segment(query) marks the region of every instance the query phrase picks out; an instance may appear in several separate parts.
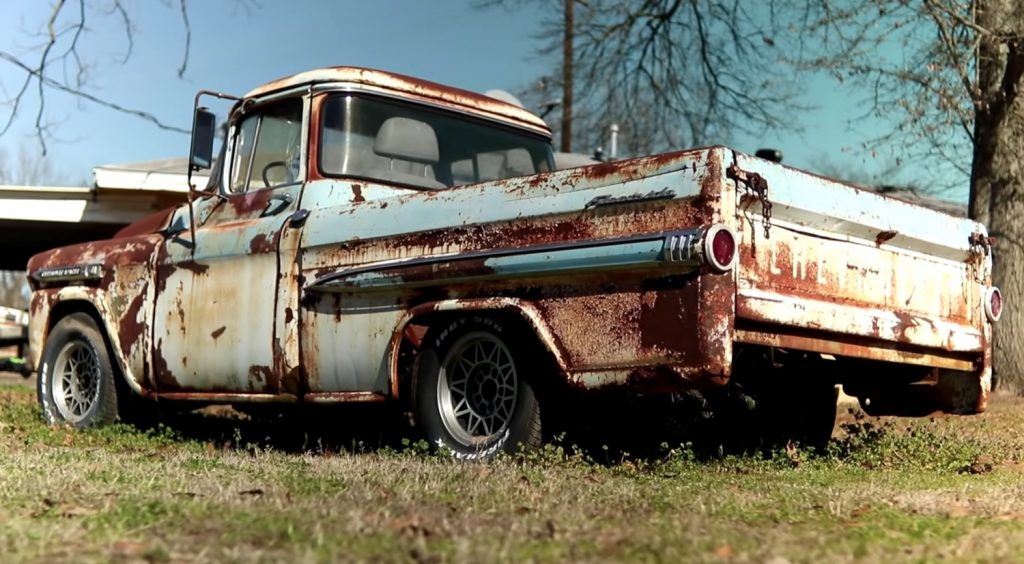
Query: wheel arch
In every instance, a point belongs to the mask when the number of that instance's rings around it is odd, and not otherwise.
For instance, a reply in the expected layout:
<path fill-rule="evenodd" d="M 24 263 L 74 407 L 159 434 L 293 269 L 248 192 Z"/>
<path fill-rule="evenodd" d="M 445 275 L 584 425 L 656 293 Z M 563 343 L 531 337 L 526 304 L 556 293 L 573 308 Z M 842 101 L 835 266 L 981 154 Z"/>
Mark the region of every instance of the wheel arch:
<path fill-rule="evenodd" d="M 94 288 L 66 287 L 46 296 L 42 301 L 39 308 L 46 308 L 45 312 L 33 308 L 33 317 L 43 314 L 45 323 L 34 327 L 36 335 L 32 340 L 34 345 L 38 341 L 38 346 L 33 348 L 34 365 L 38 368 L 46 342 L 52 330 L 61 320 L 70 315 L 80 313 L 88 314 L 99 328 L 107 346 L 116 372 L 115 380 L 124 384 L 136 394 L 147 396 L 148 392 L 138 380 L 123 349 L 116 326 L 112 322 L 107 297 L 102 290 Z"/>
<path fill-rule="evenodd" d="M 430 335 L 430 328 L 439 326 L 450 320 L 473 313 L 490 315 L 510 322 L 516 332 L 529 339 L 547 354 L 550 363 L 563 379 L 569 368 L 568 356 L 560 341 L 537 308 L 528 302 L 515 298 L 483 298 L 479 299 L 453 299 L 422 304 L 409 310 L 396 327 L 389 345 L 390 396 L 399 400 L 410 399 L 410 390 L 415 389 L 414 351 L 420 348 L 424 339 Z"/>

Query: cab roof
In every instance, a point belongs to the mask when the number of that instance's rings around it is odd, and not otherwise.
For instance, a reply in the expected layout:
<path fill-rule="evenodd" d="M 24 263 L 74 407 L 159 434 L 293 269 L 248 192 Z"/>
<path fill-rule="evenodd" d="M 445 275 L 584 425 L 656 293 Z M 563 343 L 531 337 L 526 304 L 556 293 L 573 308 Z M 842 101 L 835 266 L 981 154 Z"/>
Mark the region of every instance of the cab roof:
<path fill-rule="evenodd" d="M 258 87 L 247 93 L 243 99 L 256 98 L 282 90 L 316 84 L 336 83 L 340 86 L 352 85 L 374 91 L 397 93 L 410 98 L 420 98 L 456 110 L 479 115 L 529 129 L 550 138 L 551 134 L 549 127 L 536 115 L 521 107 L 484 95 L 399 74 L 367 68 L 339 66 L 310 70 L 275 80 Z"/>

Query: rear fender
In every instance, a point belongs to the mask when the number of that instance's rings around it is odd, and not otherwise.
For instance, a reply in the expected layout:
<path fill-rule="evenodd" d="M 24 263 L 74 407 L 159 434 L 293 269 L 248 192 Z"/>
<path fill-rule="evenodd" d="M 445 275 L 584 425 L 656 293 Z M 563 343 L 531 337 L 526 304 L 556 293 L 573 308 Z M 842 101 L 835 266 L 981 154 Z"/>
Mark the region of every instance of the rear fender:
<path fill-rule="evenodd" d="M 391 397 L 398 398 L 400 391 L 400 380 L 399 354 L 403 340 L 407 338 L 407 330 L 419 320 L 423 320 L 439 314 L 462 312 L 494 312 L 510 315 L 517 315 L 533 333 L 540 345 L 551 354 L 561 374 L 566 374 L 569 369 L 568 358 L 558 339 L 544 320 L 541 314 L 531 303 L 515 298 L 481 298 L 477 299 L 452 299 L 422 304 L 410 309 L 397 325 L 391 338 L 388 350 Z M 420 343 L 414 343 L 417 349 Z"/>

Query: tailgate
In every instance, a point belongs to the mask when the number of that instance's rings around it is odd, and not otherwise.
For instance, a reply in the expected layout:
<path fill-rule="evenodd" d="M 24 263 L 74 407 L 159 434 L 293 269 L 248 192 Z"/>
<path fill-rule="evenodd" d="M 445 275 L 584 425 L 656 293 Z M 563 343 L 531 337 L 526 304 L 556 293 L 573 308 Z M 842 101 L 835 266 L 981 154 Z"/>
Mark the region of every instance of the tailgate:
<path fill-rule="evenodd" d="M 743 241 L 737 292 L 737 320 L 745 320 L 756 335 L 738 335 L 739 340 L 766 341 L 766 334 L 782 333 L 805 345 L 794 348 L 972 371 L 977 368 L 978 355 L 986 350 L 989 330 L 981 302 L 990 283 L 991 261 L 985 246 L 974 244 L 986 234 L 983 225 L 744 155 L 737 155 L 735 167 L 761 176 L 767 183 L 770 215 L 767 239 L 765 235 L 765 207 L 759 197 L 743 183 L 738 183 L 737 217 Z M 813 341 L 832 342 L 827 347 Z"/>

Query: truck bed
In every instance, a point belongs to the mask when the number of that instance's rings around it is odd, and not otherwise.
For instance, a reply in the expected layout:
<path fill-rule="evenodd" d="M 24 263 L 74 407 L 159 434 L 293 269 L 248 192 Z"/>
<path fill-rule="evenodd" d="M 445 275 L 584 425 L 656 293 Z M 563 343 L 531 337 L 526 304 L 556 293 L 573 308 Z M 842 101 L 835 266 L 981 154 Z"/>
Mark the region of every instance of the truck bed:
<path fill-rule="evenodd" d="M 909 363 L 937 365 L 959 370 L 970 370 L 987 341 L 981 301 L 990 266 L 983 249 L 971 242 L 986 234 L 983 225 L 768 162 L 737 154 L 735 167 L 761 176 L 767 184 L 771 209 L 770 226 L 765 237 L 763 206 L 755 194 L 741 193 L 736 214 L 743 237 L 737 292 L 737 318 L 753 323 L 775 325 L 779 332 L 799 336 L 803 330 L 832 332 L 835 343 L 849 343 L 849 347 L 815 343 L 804 338 L 787 340 L 827 352 L 863 354 L 858 338 L 929 350 L 903 354 L 898 347 L 883 346 L 871 355 Z M 738 339 L 762 342 L 766 339 L 742 332 Z M 780 345 L 788 341 L 780 337 L 772 342 Z"/>

